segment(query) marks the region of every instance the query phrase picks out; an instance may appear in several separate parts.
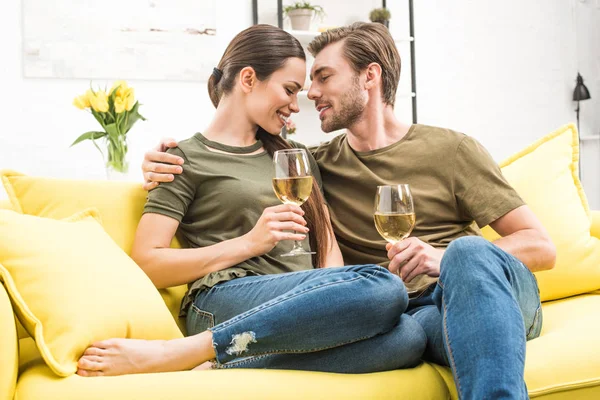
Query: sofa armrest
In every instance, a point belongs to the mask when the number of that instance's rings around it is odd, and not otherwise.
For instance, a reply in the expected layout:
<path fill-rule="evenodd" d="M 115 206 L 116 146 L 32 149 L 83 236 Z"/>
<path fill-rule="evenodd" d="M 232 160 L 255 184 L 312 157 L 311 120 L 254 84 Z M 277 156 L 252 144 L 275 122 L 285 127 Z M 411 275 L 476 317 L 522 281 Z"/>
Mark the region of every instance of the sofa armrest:
<path fill-rule="evenodd" d="M 591 213 L 592 220 L 590 232 L 591 236 L 593 236 L 600 239 L 600 211 L 596 210 L 592 210 Z"/>
<path fill-rule="evenodd" d="M 0 351 L 2 359 L 0 363 L 0 400 L 12 400 L 14 397 L 18 373 L 18 341 L 14 314 L 9 297 L 4 286 L 0 283 Z"/>

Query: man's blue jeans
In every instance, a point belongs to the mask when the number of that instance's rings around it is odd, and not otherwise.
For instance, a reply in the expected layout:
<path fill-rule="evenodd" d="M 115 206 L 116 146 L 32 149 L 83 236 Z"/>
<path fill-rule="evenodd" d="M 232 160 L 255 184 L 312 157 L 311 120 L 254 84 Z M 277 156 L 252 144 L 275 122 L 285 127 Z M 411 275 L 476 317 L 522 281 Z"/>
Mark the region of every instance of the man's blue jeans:
<path fill-rule="evenodd" d="M 427 340 L 423 329 L 413 317 L 404 313 L 409 303 L 406 290 L 400 278 L 381 267 L 373 265 L 359 265 L 235 279 L 199 293 L 188 311 L 187 322 L 188 334 L 195 334 L 208 329 L 212 331 L 217 368 L 261 368 L 307 370 L 344 373 L 366 373 L 412 367 L 420 363 Z"/>
<path fill-rule="evenodd" d="M 534 275 L 516 258 L 480 237 L 463 237 L 452 242 L 442 257 L 440 280 L 420 297 L 410 301 L 407 313 L 420 322 L 428 337 L 424 360 L 451 367 L 460 399 L 528 399 L 527 390 L 524 380 L 525 349 L 526 341 L 538 337 L 542 326 L 542 314 L 538 287 Z"/>

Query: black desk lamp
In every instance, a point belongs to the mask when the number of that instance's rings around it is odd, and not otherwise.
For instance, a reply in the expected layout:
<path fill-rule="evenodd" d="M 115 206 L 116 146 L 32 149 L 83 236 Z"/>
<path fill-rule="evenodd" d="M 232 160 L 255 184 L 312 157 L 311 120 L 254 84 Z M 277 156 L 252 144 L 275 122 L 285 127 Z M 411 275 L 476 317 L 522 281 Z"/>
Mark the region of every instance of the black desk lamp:
<path fill-rule="evenodd" d="M 581 135 L 579 125 L 580 101 L 587 100 L 591 98 L 588 88 L 584 84 L 582 76 L 578 72 L 576 86 L 573 93 L 573 101 L 577 102 L 576 114 L 577 122 L 577 126 L 579 141 L 580 152 L 579 157 L 579 176 L 581 180 Z"/>

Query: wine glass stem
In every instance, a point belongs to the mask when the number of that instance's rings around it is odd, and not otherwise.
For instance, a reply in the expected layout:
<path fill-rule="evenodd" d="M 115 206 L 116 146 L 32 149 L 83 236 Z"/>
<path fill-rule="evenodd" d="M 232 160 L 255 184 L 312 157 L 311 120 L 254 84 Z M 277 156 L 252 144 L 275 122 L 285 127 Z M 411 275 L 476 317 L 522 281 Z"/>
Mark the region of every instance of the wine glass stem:
<path fill-rule="evenodd" d="M 294 242 L 293 249 L 290 251 L 302 251 L 303 249 L 300 241 L 295 240 Z M 297 234 L 295 233 L 297 232 L 293 231 L 294 234 Z"/>

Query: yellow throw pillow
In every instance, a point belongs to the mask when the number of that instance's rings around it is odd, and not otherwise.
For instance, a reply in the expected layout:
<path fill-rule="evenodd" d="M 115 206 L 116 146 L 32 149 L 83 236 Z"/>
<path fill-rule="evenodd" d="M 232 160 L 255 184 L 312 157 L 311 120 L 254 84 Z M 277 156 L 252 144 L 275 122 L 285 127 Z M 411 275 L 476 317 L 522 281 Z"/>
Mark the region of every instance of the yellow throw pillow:
<path fill-rule="evenodd" d="M 557 249 L 557 261 L 553 270 L 535 273 L 539 283 L 542 301 L 557 299 L 588 292 L 600 288 L 600 241 L 590 235 L 591 219 L 587 200 L 578 177 L 578 164 L 579 152 L 577 131 L 572 123 L 550 134 L 500 164 L 503 174 L 537 216 L 548 231 Z M 484 236 L 490 240 L 495 240 L 499 236 L 488 227 L 483 230 Z"/>
<path fill-rule="evenodd" d="M 130 254 L 135 234 L 146 200 L 147 192 L 143 190 L 141 183 L 94 180 L 81 180 L 63 179 L 29 176 L 9 170 L 2 170 L 0 176 L 11 203 L 12 209 L 20 213 L 55 219 L 65 218 L 82 210 L 90 208 L 97 208 L 102 218 L 102 224 L 105 230 L 126 253 Z M 159 290 L 175 318 L 179 313 L 180 301 L 187 289 L 187 284 L 176 287 Z M 179 243 L 175 237 L 170 247 L 180 248 Z M 184 321 L 178 319 L 178 323 L 183 332 L 185 327 Z M 20 333 L 19 338 L 25 337 Z"/>
<path fill-rule="evenodd" d="M 56 220 L 20 214 L 14 211 L 0 210 L 0 276 L 12 299 L 15 312 L 20 321 L 34 339 L 41 354 L 49 367 L 59 376 L 68 376 L 76 372 L 78 358 L 92 342 L 110 338 L 171 339 L 182 337 L 181 333 L 153 284 L 145 274 L 110 238 L 99 224 L 97 210 L 90 210 L 79 213 L 66 220 Z"/>

